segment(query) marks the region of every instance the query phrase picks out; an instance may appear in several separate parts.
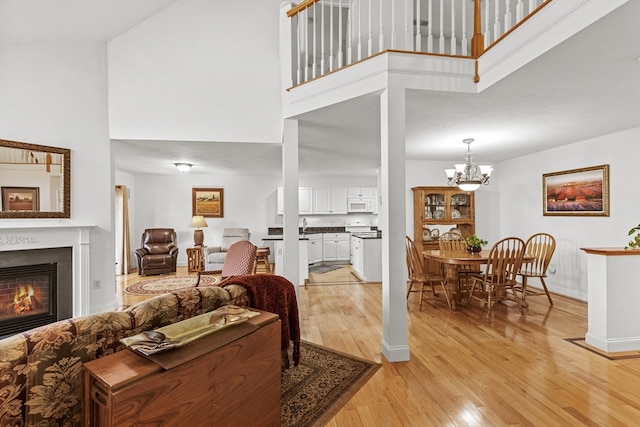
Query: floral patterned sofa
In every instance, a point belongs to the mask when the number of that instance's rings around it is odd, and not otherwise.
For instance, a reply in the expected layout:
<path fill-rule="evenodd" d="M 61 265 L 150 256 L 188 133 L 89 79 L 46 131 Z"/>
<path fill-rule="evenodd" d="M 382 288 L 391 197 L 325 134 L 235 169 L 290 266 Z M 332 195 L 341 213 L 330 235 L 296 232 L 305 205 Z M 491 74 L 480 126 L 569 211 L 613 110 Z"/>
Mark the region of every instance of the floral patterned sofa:
<path fill-rule="evenodd" d="M 247 302 L 246 290 L 242 286 L 231 285 L 223 288 L 217 286 L 192 288 L 156 296 L 121 311 L 105 312 L 80 318 L 63 320 L 0 340 L 0 427 L 15 426 L 62 427 L 82 426 L 83 402 L 83 363 L 125 349 L 119 339 L 173 323 L 231 304 L 244 306 Z"/>

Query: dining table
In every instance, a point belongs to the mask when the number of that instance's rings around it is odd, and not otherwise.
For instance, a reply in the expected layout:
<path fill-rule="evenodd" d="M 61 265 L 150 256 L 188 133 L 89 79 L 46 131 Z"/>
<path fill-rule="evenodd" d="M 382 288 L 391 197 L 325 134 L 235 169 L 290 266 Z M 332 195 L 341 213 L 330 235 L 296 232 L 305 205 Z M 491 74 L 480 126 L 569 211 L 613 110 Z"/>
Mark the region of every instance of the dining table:
<path fill-rule="evenodd" d="M 486 249 L 479 252 L 471 252 L 466 250 L 460 251 L 426 250 L 422 252 L 424 258 L 443 264 L 445 269 L 445 291 L 449 296 L 451 310 L 457 310 L 457 306 L 461 305 L 462 298 L 468 296 L 468 289 L 460 287 L 459 265 L 479 266 L 487 264 L 490 250 Z M 523 258 L 523 262 L 530 262 L 536 259 L 532 256 L 526 255 Z"/>

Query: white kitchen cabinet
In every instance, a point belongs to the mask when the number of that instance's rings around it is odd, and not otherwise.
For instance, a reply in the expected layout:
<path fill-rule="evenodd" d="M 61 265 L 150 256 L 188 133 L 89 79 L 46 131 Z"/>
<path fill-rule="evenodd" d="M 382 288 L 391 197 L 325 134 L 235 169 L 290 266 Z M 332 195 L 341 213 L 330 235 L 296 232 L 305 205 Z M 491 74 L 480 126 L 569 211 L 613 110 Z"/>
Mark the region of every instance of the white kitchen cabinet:
<path fill-rule="evenodd" d="M 337 187 L 335 188 L 313 188 L 314 202 L 313 210 L 314 214 L 347 214 L 347 187 Z"/>
<path fill-rule="evenodd" d="M 323 261 L 323 236 L 320 232 L 319 234 L 311 234 L 306 236 L 308 239 L 308 264 L 314 264 Z"/>
<path fill-rule="evenodd" d="M 381 260 L 382 256 L 381 247 L 381 238 L 364 238 L 353 236 L 351 238 L 352 262 L 352 270 L 361 280 L 369 282 L 380 282 L 382 278 Z"/>
<path fill-rule="evenodd" d="M 348 187 L 348 191 L 347 198 L 366 198 L 370 199 L 374 197 L 374 187 Z"/>
<path fill-rule="evenodd" d="M 298 197 L 299 195 L 298 204 L 299 206 L 298 213 L 301 214 L 309 215 L 313 213 L 313 189 L 309 187 L 300 187 L 298 190 Z M 277 214 L 282 215 L 284 208 L 283 187 L 278 187 L 277 192 Z"/>
<path fill-rule="evenodd" d="M 350 261 L 350 248 L 349 233 L 323 233 L 323 261 Z"/>

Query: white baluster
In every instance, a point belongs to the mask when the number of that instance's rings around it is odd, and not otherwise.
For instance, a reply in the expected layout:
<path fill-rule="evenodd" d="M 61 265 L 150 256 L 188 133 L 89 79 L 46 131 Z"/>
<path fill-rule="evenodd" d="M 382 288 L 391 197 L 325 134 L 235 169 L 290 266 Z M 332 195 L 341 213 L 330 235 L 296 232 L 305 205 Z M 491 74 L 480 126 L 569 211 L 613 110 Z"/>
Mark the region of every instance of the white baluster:
<path fill-rule="evenodd" d="M 361 19 L 362 15 L 361 14 L 361 10 L 362 0 L 358 0 L 358 7 L 357 5 L 358 13 L 358 19 L 357 30 L 358 34 L 357 53 L 357 59 L 358 61 L 362 59 L 362 34 Z"/>
<path fill-rule="evenodd" d="M 452 35 L 450 41 L 450 54 L 455 55 L 457 54 L 456 36 L 455 13 L 455 2 L 451 0 L 451 33 Z"/>
<path fill-rule="evenodd" d="M 528 14 L 532 13 L 536 6 L 536 0 L 529 0 L 529 5 Z"/>
<path fill-rule="evenodd" d="M 349 0 L 349 6 L 347 20 L 347 65 L 352 63 L 352 46 L 353 40 L 352 33 L 353 11 L 353 0 Z"/>
<path fill-rule="evenodd" d="M 373 34 L 372 33 L 372 26 L 371 5 L 371 0 L 368 0 L 368 31 L 369 29 L 368 36 L 368 56 L 371 57 L 373 53 L 372 38 Z"/>
<path fill-rule="evenodd" d="M 342 38 L 342 4 L 342 0 L 338 0 L 340 1 L 338 12 L 339 12 L 338 35 L 338 56 L 337 65 L 340 69 L 343 65 L 343 61 Z"/>
<path fill-rule="evenodd" d="M 317 59 L 316 55 L 317 37 L 317 27 L 316 16 L 317 2 L 313 6 L 312 22 L 313 26 L 312 44 L 312 78 L 315 78 L 317 74 Z"/>
<path fill-rule="evenodd" d="M 490 15 L 489 12 L 489 0 L 485 0 L 485 17 L 484 15 L 485 29 L 484 38 L 485 44 L 485 48 L 489 46 L 490 44 L 491 36 L 489 20 Z"/>
<path fill-rule="evenodd" d="M 520 22 L 523 18 L 524 15 L 523 14 L 524 5 L 522 1 L 523 0 L 519 0 L 517 1 L 516 10 L 516 22 Z"/>
<path fill-rule="evenodd" d="M 427 47 L 427 52 L 432 53 L 433 53 L 433 38 L 432 29 L 431 31 L 433 21 L 432 20 L 432 12 L 433 0 L 428 0 L 428 20 L 427 18 L 428 26 Z"/>
<path fill-rule="evenodd" d="M 445 53 L 445 47 L 444 26 L 444 7 L 443 0 L 440 0 L 440 13 L 439 20 L 440 30 L 439 45 L 439 49 L 438 53 L 442 53 L 441 54 Z"/>
<path fill-rule="evenodd" d="M 297 52 L 297 61 L 296 80 L 296 84 L 301 84 L 302 74 L 301 68 L 302 64 L 302 55 L 304 54 L 304 50 L 302 47 L 302 31 L 301 20 L 302 16 L 300 11 L 295 17 L 296 21 L 296 28 L 297 48 L 296 46 Z"/>
<path fill-rule="evenodd" d="M 395 48 L 396 28 L 395 17 L 395 2 L 391 0 L 391 26 L 392 24 L 391 37 L 390 48 L 393 49 Z"/>
<path fill-rule="evenodd" d="M 323 75 L 325 71 L 325 36 L 324 27 L 325 29 L 324 20 L 325 15 L 324 11 L 325 9 L 324 4 L 320 3 L 321 11 L 321 20 L 320 24 L 321 28 L 321 55 L 319 75 Z"/>
<path fill-rule="evenodd" d="M 468 56 L 468 42 L 466 32 L 466 3 L 464 0 L 462 3 L 462 33 L 461 48 L 462 52 L 460 53 L 464 56 Z"/>
<path fill-rule="evenodd" d="M 382 14 L 383 8 L 382 10 L 383 1 L 381 0 L 379 2 L 379 20 L 380 24 L 379 25 L 379 52 L 382 52 L 384 49 L 384 38 L 383 19 L 383 12 Z"/>
<path fill-rule="evenodd" d="M 505 0 L 505 9 L 504 26 L 504 30 L 505 32 L 512 28 L 512 17 L 510 7 L 510 2 L 509 0 Z"/>
<path fill-rule="evenodd" d="M 334 53 L 335 55 L 334 48 L 334 17 L 333 13 L 334 11 L 334 7 L 333 0 L 330 0 L 330 21 L 329 40 L 330 46 L 329 51 L 330 49 L 329 56 L 329 70 L 330 72 L 334 70 Z"/>
<path fill-rule="evenodd" d="M 494 20 L 495 18 L 494 25 L 494 40 L 496 40 L 502 35 L 501 30 L 499 12 L 499 0 L 495 0 L 495 15 Z"/>
<path fill-rule="evenodd" d="M 409 26 L 409 22 L 408 17 L 409 19 L 408 2 L 410 0 L 405 0 L 404 15 L 404 42 L 405 50 L 409 51 L 413 50 L 411 44 L 412 42 L 411 31 Z"/>
<path fill-rule="evenodd" d="M 309 40 L 308 31 L 309 19 L 308 14 L 309 8 L 303 10 L 303 19 L 301 24 L 304 36 L 304 53 L 305 57 L 304 62 L 305 65 L 304 80 L 307 81 L 309 80 Z"/>

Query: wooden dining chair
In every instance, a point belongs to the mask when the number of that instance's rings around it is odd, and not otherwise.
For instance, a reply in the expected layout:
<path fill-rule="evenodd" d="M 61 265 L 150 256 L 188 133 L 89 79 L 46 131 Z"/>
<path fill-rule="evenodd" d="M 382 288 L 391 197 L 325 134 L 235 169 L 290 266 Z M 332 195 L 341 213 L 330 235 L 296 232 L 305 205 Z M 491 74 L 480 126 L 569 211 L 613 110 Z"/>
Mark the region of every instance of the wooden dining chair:
<path fill-rule="evenodd" d="M 553 302 L 545 282 L 546 272 L 556 247 L 556 242 L 554 237 L 547 233 L 536 233 L 528 238 L 525 244 L 525 255 L 535 257 L 534 261 L 523 263 L 518 274 L 522 277 L 521 290 L 522 300 L 526 302 L 527 288 L 528 278 L 538 278 L 542 285 L 549 301 L 550 305 L 553 306 Z"/>
<path fill-rule="evenodd" d="M 425 271 L 424 262 L 412 239 L 406 235 L 406 260 L 408 272 L 409 284 L 407 294 L 407 300 L 411 292 L 419 292 L 420 299 L 419 310 L 422 310 L 423 296 L 425 285 L 430 285 L 432 294 L 436 297 L 435 286 L 438 282 L 441 286 L 449 307 L 452 307 L 449 294 L 445 284 L 445 278 L 443 274 L 438 275 Z M 414 283 L 419 284 L 419 290 L 413 290 Z"/>
<path fill-rule="evenodd" d="M 467 245 L 464 237 L 458 231 L 450 231 L 442 234 L 439 239 L 439 249 L 443 251 L 467 252 Z M 458 273 L 460 282 L 459 287 L 461 288 L 467 284 L 469 276 L 482 274 L 479 266 L 475 265 L 458 265 Z"/>
<path fill-rule="evenodd" d="M 483 275 L 479 277 L 471 277 L 471 289 L 468 298 L 468 303 L 474 298 L 486 303 L 488 313 L 491 313 L 492 307 L 495 301 L 499 299 L 504 299 L 509 297 L 508 291 L 510 291 L 510 295 L 517 305 L 521 313 L 523 312 L 523 306 L 515 288 L 518 284 L 516 278 L 521 266 L 525 251 L 525 243 L 522 239 L 515 237 L 509 237 L 496 242 L 490 250 L 485 271 Z"/>

